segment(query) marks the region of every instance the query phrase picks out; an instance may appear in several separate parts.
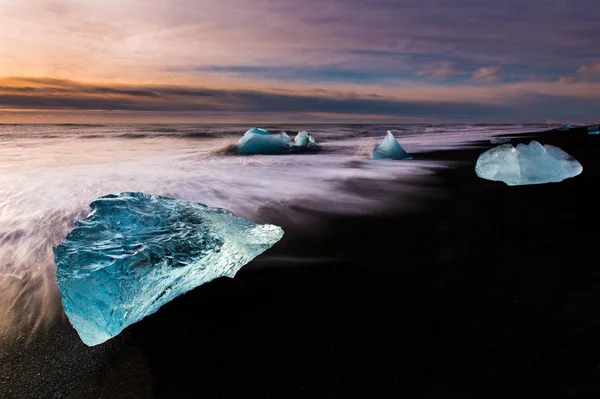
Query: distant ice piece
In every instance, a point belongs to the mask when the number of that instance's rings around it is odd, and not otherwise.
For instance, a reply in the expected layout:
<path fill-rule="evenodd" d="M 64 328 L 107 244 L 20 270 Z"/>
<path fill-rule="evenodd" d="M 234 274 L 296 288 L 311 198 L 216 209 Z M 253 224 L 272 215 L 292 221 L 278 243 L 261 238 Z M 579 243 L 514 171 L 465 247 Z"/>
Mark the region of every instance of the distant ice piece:
<path fill-rule="evenodd" d="M 238 154 L 243 155 L 268 154 L 284 154 L 290 152 L 292 145 L 289 136 L 284 132 L 277 134 L 272 134 L 265 129 L 257 128 L 252 128 L 246 132 L 242 138 L 238 141 L 237 148 Z"/>
<path fill-rule="evenodd" d="M 559 148 L 551 145 L 542 145 L 536 140 L 527 145 L 519 143 L 516 148 L 509 144 L 500 145 L 481 154 L 477 161 L 475 169 L 477 176 L 485 179 L 505 182 L 508 186 L 538 184 L 557 182 L 579 175 L 583 169 L 581 164 L 568 154 Z"/>
<path fill-rule="evenodd" d="M 319 147 L 316 142 L 314 138 L 306 131 L 300 131 L 296 136 L 294 140 L 295 144 L 295 146 L 302 149 L 313 150 L 317 150 Z"/>
<path fill-rule="evenodd" d="M 557 129 L 557 130 L 562 131 L 566 131 L 571 129 L 571 124 L 566 124 L 562 126 Z"/>
<path fill-rule="evenodd" d="M 141 193 L 124 193 L 101 197 L 90 204 L 91 212 L 86 219 L 81 220 L 61 244 L 54 248 L 54 257 L 57 267 L 57 282 L 61 292 L 64 310 L 83 342 L 90 346 L 100 344 L 117 335 L 126 327 L 157 311 L 161 306 L 187 291 L 221 276 L 233 277 L 239 269 L 281 239 L 284 233 L 279 226 L 253 223 L 238 217 L 223 209 L 213 208 L 201 204 Z"/>
<path fill-rule="evenodd" d="M 599 127 L 600 126 L 590 126 L 592 127 L 588 127 L 588 134 L 591 135 L 596 135 L 600 134 Z"/>
<path fill-rule="evenodd" d="M 382 142 L 373 152 L 370 159 L 377 160 L 393 160 L 412 159 L 412 157 L 406 152 L 395 138 L 389 130 L 386 136 Z"/>
<path fill-rule="evenodd" d="M 507 137 L 493 137 L 490 141 L 491 144 L 502 144 L 509 143 L 511 139 Z"/>

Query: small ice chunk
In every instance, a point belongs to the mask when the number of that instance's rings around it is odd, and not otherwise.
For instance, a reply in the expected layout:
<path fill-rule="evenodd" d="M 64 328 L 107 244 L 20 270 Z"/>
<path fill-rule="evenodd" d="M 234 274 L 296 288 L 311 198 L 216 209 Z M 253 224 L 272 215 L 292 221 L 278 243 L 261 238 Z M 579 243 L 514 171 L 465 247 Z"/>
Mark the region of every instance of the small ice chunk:
<path fill-rule="evenodd" d="M 371 156 L 371 159 L 376 160 L 391 160 L 412 159 L 412 157 L 404 150 L 400 144 L 395 138 L 389 130 L 386 136 L 383 140 L 381 144 L 374 150 Z"/>
<path fill-rule="evenodd" d="M 518 144 L 516 148 L 509 144 L 500 145 L 481 154 L 477 161 L 475 169 L 477 176 L 484 179 L 504 182 L 510 186 L 519 185 L 540 184 L 559 181 L 579 175 L 583 169 L 581 164 L 568 154 L 559 148 L 551 145 L 542 145 L 536 141 L 532 141 L 529 145 Z"/>
<path fill-rule="evenodd" d="M 566 124 L 562 126 L 557 129 L 557 130 L 562 131 L 566 131 L 571 129 L 571 124 Z"/>
<path fill-rule="evenodd" d="M 310 136 L 307 131 L 300 131 L 296 136 L 294 140 L 295 141 L 295 145 L 298 146 L 304 147 L 308 145 Z"/>
<path fill-rule="evenodd" d="M 284 132 L 277 134 L 272 134 L 264 129 L 256 128 L 252 128 L 246 132 L 242 138 L 238 141 L 237 148 L 238 154 L 243 155 L 266 154 L 284 154 L 290 152 L 292 145 L 289 136 Z"/>
<path fill-rule="evenodd" d="M 493 144 L 503 144 L 508 143 L 512 140 L 510 138 L 506 137 L 494 137 L 490 139 L 490 143 Z"/>
<path fill-rule="evenodd" d="M 141 193 L 123 193 L 101 197 L 90 204 L 91 212 L 84 220 L 79 221 L 63 242 L 53 249 L 57 270 L 57 281 L 66 315 L 84 343 L 90 346 L 100 344 L 117 335 L 128 326 L 157 311 L 160 307 L 181 294 L 221 276 L 233 277 L 239 269 L 280 240 L 284 233 L 279 226 L 259 224 L 240 218 L 225 210 L 191 202 Z"/>
<path fill-rule="evenodd" d="M 296 136 L 294 140 L 295 144 L 295 146 L 299 148 L 311 150 L 315 150 L 319 148 L 319 147 L 316 143 L 315 139 L 306 131 L 300 131 Z"/>
<path fill-rule="evenodd" d="M 591 135 L 596 135 L 600 134 L 599 127 L 600 126 L 590 126 L 592 127 L 588 127 L 588 134 Z"/>

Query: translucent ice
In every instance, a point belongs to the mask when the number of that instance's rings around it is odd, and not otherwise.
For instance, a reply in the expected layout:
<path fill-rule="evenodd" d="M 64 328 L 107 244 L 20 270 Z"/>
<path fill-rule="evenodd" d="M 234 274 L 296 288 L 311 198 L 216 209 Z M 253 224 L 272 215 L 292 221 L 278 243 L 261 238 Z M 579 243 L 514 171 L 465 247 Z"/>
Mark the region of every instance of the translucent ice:
<path fill-rule="evenodd" d="M 128 326 L 157 311 L 161 306 L 187 291 L 221 276 L 233 277 L 240 268 L 269 248 L 283 236 L 283 230 L 278 226 L 257 224 L 237 217 L 225 210 L 196 203 L 141 193 L 124 193 L 101 197 L 91 204 L 91 212 L 86 219 L 79 221 L 63 243 L 53 249 L 57 269 L 57 282 L 62 294 L 62 301 L 65 312 L 84 343 L 91 346 L 99 344 L 115 336 Z"/>
<path fill-rule="evenodd" d="M 511 139 L 507 137 L 493 137 L 490 141 L 491 144 L 502 144 L 509 143 Z"/>
<path fill-rule="evenodd" d="M 370 159 L 377 160 L 390 160 L 409 159 L 413 158 L 406 152 L 395 138 L 389 130 L 386 136 L 382 142 L 373 152 Z"/>
<path fill-rule="evenodd" d="M 295 145 L 298 146 L 304 147 L 308 145 L 310 135 L 305 131 L 300 131 L 296 136 L 294 140 L 295 141 Z"/>
<path fill-rule="evenodd" d="M 571 129 L 571 125 L 570 124 L 566 124 L 558 128 L 559 131 L 566 131 Z"/>
<path fill-rule="evenodd" d="M 505 144 L 486 151 L 479 156 L 475 169 L 477 175 L 482 178 L 497 181 L 502 181 L 511 186 L 518 185 L 540 184 L 559 181 L 576 176 L 581 173 L 583 169 L 580 163 L 564 151 L 552 145 L 542 145 L 536 141 L 532 141 L 529 145 L 518 144 L 516 148 L 509 144 Z"/>
<path fill-rule="evenodd" d="M 592 127 L 588 127 L 588 134 L 591 135 L 596 135 L 600 134 L 599 127 L 600 126 L 590 126 Z"/>
<path fill-rule="evenodd" d="M 252 128 L 246 132 L 242 138 L 238 141 L 237 148 L 238 154 L 243 155 L 266 154 L 282 154 L 290 152 L 292 145 L 289 136 L 284 132 L 277 134 L 272 134 L 263 129 L 257 128 Z"/>
<path fill-rule="evenodd" d="M 265 135 L 270 135 L 271 133 L 264 129 L 260 128 L 250 128 L 246 133 L 246 134 Z"/>
<path fill-rule="evenodd" d="M 296 136 L 294 140 L 295 142 L 295 146 L 299 148 L 311 150 L 315 150 L 319 148 L 319 147 L 316 143 L 315 139 L 306 131 L 300 131 Z"/>

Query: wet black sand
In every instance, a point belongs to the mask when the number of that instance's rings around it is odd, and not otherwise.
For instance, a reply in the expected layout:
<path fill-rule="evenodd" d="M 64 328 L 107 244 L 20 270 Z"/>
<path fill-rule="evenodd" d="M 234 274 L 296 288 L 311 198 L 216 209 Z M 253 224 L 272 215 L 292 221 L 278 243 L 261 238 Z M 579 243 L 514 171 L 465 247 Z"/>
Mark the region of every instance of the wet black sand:
<path fill-rule="evenodd" d="M 338 217 L 324 214 L 314 215 L 324 221 L 322 231 L 305 234 L 280 219 L 287 236 L 267 253 L 241 270 L 235 279 L 218 279 L 167 304 L 155 314 L 134 325 L 104 349 L 94 348 L 103 359 L 94 371 L 64 385 L 47 381 L 37 389 L 47 397 L 272 398 L 508 398 L 520 397 L 583 398 L 600 397 L 600 270 L 596 258 L 599 215 L 595 193 L 600 171 L 600 137 L 588 136 L 584 129 L 565 132 L 548 132 L 511 141 L 527 142 L 534 137 L 544 144 L 555 144 L 577 158 L 585 168 L 580 176 L 554 184 L 513 187 L 477 178 L 473 170 L 478 154 L 494 145 L 485 142 L 474 148 L 422 154 L 419 159 L 456 161 L 456 167 L 439 172 L 440 195 L 424 204 L 421 211 L 380 216 Z M 47 354 L 60 353 L 67 344 L 51 338 Z M 275 259 L 281 255 L 317 259 L 310 262 Z M 90 361 L 75 354 L 65 361 L 75 371 L 74 361 Z M 30 347 L 23 355 L 37 356 L 35 350 Z M 26 398 L 30 391 L 14 389 Z M 278 214 L 272 214 L 270 222 L 277 222 Z"/>
<path fill-rule="evenodd" d="M 279 265 L 261 270 L 259 260 L 241 271 L 235 280 L 219 280 L 180 298 L 131 329 L 132 336 L 143 352 L 152 371 L 154 393 L 160 397 L 247 398 L 448 397 L 472 398 L 529 397 L 597 397 L 600 393 L 600 271 L 596 257 L 598 220 L 597 199 L 594 194 L 600 172 L 600 141 L 582 130 L 565 132 L 549 132 L 535 137 L 545 144 L 557 144 L 585 165 L 582 175 L 557 184 L 514 187 L 478 179 L 472 170 L 481 148 L 424 154 L 421 158 L 459 161 L 458 167 L 440 172 L 441 183 L 448 194 L 428 203 L 425 211 L 410 215 L 328 218 L 328 228 L 320 235 L 285 240 L 270 253 L 314 257 L 338 257 L 341 261 Z"/>

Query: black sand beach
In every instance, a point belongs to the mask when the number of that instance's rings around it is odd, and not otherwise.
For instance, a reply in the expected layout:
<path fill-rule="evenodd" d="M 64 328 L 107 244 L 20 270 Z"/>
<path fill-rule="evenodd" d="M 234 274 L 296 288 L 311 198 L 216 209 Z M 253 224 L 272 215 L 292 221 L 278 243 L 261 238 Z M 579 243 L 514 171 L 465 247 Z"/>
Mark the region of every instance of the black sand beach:
<path fill-rule="evenodd" d="M 556 184 L 514 187 L 477 178 L 472 169 L 481 149 L 439 152 L 425 155 L 430 159 L 454 159 L 461 164 L 440 174 L 447 195 L 428 204 L 427 210 L 408 216 L 360 217 L 329 220 L 330 229 L 323 235 L 282 244 L 273 251 L 318 257 L 335 256 L 349 261 L 284 266 L 262 271 L 247 267 L 233 280 L 218 281 L 181 298 L 133 328 L 132 334 L 147 358 L 154 375 L 155 392 L 160 396 L 292 398 L 297 397 L 454 397 L 467 398 L 506 397 L 593 397 L 598 395 L 600 304 L 596 291 L 600 286 L 600 276 L 595 259 L 595 232 L 599 221 L 594 190 L 600 168 L 598 140 L 581 129 L 567 132 L 550 132 L 517 140 L 527 142 L 532 138 L 564 149 L 585 165 L 582 175 Z"/>
<path fill-rule="evenodd" d="M 45 378 L 32 393 L 23 386 L 24 375 L 3 382 L 7 392 L 30 398 L 42 393 L 47 397 L 125 398 L 142 397 L 175 398 L 490 398 L 538 397 L 547 398 L 588 398 L 600 396 L 600 275 L 596 259 L 596 232 L 600 219 L 594 194 L 600 171 L 600 137 L 588 135 L 584 128 L 519 136 L 512 144 L 534 140 L 558 146 L 576 158 L 584 166 L 583 174 L 559 183 L 516 187 L 480 179 L 473 172 L 478 154 L 494 145 L 482 141 L 471 148 L 423 154 L 418 159 L 455 161 L 455 167 L 438 172 L 440 195 L 432 198 L 417 211 L 374 216 L 336 217 L 324 214 L 314 215 L 324 226 L 317 232 L 295 231 L 293 224 L 277 213 L 266 214 L 267 221 L 282 224 L 287 236 L 267 253 L 242 269 L 234 279 L 221 278 L 179 297 L 107 344 L 92 350 L 107 353 L 90 374 L 68 383 Z M 40 357 L 66 349 L 57 337 L 22 350 L 21 355 Z M 73 347 L 70 368 L 92 367 Z M 75 334 L 65 321 L 59 335 Z"/>

